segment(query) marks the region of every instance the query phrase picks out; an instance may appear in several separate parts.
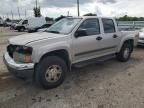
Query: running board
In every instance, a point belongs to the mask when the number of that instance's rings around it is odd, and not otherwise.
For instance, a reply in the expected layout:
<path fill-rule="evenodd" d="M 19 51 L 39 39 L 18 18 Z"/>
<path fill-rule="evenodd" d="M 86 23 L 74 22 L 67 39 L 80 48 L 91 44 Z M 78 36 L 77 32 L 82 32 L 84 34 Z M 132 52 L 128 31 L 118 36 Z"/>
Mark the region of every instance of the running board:
<path fill-rule="evenodd" d="M 88 60 L 74 64 L 72 66 L 77 68 L 81 68 L 95 63 L 99 63 L 104 62 L 104 61 L 109 60 L 115 57 L 115 54 L 111 54 L 111 55 L 104 56 L 97 58 Z"/>

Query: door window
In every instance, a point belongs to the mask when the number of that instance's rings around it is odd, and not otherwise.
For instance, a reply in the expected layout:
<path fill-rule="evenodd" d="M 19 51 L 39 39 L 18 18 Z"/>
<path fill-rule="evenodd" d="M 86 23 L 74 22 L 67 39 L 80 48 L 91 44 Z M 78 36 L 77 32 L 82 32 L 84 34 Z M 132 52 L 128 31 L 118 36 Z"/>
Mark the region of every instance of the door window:
<path fill-rule="evenodd" d="M 100 34 L 100 29 L 99 20 L 97 19 L 88 19 L 84 21 L 80 26 L 78 30 L 85 30 L 86 33 L 85 36 L 95 35 Z"/>
<path fill-rule="evenodd" d="M 102 19 L 104 29 L 104 33 L 115 33 L 116 32 L 114 23 L 112 19 Z"/>

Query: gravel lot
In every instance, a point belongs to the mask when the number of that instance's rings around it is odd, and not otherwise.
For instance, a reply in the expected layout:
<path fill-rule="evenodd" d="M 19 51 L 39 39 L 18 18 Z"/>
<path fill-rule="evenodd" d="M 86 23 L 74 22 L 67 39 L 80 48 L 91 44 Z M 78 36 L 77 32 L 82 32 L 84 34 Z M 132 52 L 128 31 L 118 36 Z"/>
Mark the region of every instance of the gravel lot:
<path fill-rule="evenodd" d="M 2 60 L 2 56 L 4 51 L 7 44 L 7 39 L 14 36 L 24 33 L 19 33 L 15 31 L 10 30 L 7 28 L 0 28 L 0 108 L 144 108 L 144 48 L 136 48 L 134 52 L 130 61 L 126 63 L 119 62 L 114 59 L 99 63 L 90 65 L 82 68 L 76 69 L 72 69 L 72 70 L 67 77 L 66 81 L 59 87 L 55 89 L 49 90 L 44 90 L 40 88 L 34 86 L 34 84 L 30 81 L 26 81 L 17 79 L 10 74 L 5 67 Z"/>

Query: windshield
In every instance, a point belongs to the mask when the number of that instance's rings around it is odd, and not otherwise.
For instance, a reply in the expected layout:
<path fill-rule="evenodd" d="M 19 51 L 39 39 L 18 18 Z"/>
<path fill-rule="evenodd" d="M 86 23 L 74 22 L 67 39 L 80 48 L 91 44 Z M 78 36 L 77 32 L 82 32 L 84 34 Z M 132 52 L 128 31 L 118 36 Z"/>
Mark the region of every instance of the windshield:
<path fill-rule="evenodd" d="M 57 22 L 45 31 L 53 33 L 67 34 L 71 32 L 81 19 L 82 18 L 65 18 Z"/>
<path fill-rule="evenodd" d="M 22 24 L 24 20 L 20 20 L 18 23 L 18 24 Z"/>

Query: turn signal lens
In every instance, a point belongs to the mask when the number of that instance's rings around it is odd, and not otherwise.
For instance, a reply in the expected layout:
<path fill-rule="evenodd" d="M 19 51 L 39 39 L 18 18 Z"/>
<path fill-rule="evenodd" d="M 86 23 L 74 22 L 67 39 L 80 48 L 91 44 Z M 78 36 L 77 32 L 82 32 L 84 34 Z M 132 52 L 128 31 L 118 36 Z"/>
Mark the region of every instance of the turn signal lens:
<path fill-rule="evenodd" d="M 24 60 L 25 63 L 31 63 L 32 61 L 32 56 L 30 55 L 25 55 Z"/>

